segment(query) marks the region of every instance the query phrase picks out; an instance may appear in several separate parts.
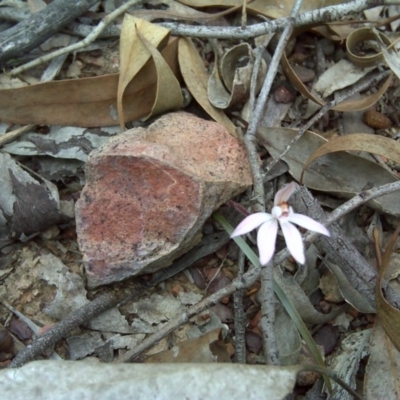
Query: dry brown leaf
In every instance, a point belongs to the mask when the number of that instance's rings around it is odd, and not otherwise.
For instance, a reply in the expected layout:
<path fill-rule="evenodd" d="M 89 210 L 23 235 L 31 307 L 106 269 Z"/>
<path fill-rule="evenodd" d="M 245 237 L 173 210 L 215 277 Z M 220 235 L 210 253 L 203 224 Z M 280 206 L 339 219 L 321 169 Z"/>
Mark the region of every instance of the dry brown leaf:
<path fill-rule="evenodd" d="M 316 160 L 306 171 L 304 175 L 304 184 L 311 189 L 332 193 L 345 198 L 349 198 L 360 192 L 368 184 L 372 184 L 376 187 L 388 183 L 397 181 L 398 177 L 388 171 L 377 163 L 347 152 L 340 152 L 327 154 Z M 326 138 L 307 130 L 299 140 L 292 145 L 290 151 L 281 159 L 288 164 L 290 174 L 299 181 L 307 159 L 323 145 L 327 143 Z M 275 158 L 279 157 L 291 142 L 298 132 L 298 129 L 259 127 L 258 132 L 258 138 L 261 144 L 265 146 L 271 155 Z M 368 203 L 374 208 L 392 215 L 400 215 L 400 205 L 398 193 L 393 193 L 378 198 Z"/>
<path fill-rule="evenodd" d="M 300 180 L 301 182 L 303 179 L 304 172 L 313 161 L 322 156 L 328 154 L 341 151 L 363 151 L 381 155 L 394 161 L 400 165 L 400 143 L 390 138 L 375 135 L 358 133 L 343 136 L 337 137 L 331 140 L 320 147 L 308 158 L 303 168 Z M 352 172 L 356 174 L 357 170 Z"/>
<path fill-rule="evenodd" d="M 134 10 L 131 14 L 139 18 L 146 19 L 147 21 L 151 21 L 155 19 L 168 19 L 200 22 L 210 22 L 224 16 L 234 12 L 242 8 L 242 4 L 217 13 L 205 13 L 186 6 L 174 0 L 162 0 L 157 2 L 157 5 L 169 6 L 167 10 L 153 9 Z M 155 1 L 151 4 L 155 5 Z"/>
<path fill-rule="evenodd" d="M 398 351 L 400 351 L 400 310 L 392 306 L 385 298 L 382 292 L 383 283 L 386 271 L 390 264 L 390 259 L 393 247 L 400 231 L 400 224 L 394 233 L 391 237 L 388 245 L 383 256 L 382 263 L 380 269 L 375 292 L 377 313 L 378 316 L 386 333 Z"/>
<path fill-rule="evenodd" d="M 158 26 L 141 19 L 126 14 L 122 24 L 120 40 L 120 72 L 119 76 L 117 100 L 118 113 L 121 129 L 124 130 L 123 96 L 126 88 L 139 71 L 143 68 L 146 63 L 152 56 L 146 45 L 139 35 L 139 32 L 148 43 L 155 47 L 163 47 L 168 40 L 169 30 Z"/>
<path fill-rule="evenodd" d="M 248 12 L 251 12 L 255 14 L 260 14 L 272 18 L 280 18 L 289 16 L 290 13 L 294 5 L 294 0 L 282 0 L 278 2 L 267 2 L 263 0 L 248 1 L 247 8 Z M 216 0 L 218 1 L 210 0 L 180 0 L 180 2 L 189 6 L 196 7 L 232 7 L 242 4 L 242 0 Z M 309 0 L 302 3 L 301 12 L 311 11 L 322 7 L 320 0 Z M 335 4 L 342 3 L 344 0 L 327 0 L 322 3 L 324 7 Z"/>
<path fill-rule="evenodd" d="M 247 43 L 242 43 L 227 50 L 219 64 L 218 53 L 215 51 L 215 58 L 214 67 L 208 83 L 208 97 L 211 103 L 217 108 L 226 109 L 235 105 L 244 103 L 249 99 L 251 78 L 253 70 L 255 58 L 251 48 Z M 258 94 L 265 76 L 266 68 L 266 64 L 263 59 L 259 72 L 257 81 L 256 94 Z M 243 59 L 247 60 L 245 65 L 238 67 L 239 63 Z"/>
<path fill-rule="evenodd" d="M 157 76 L 157 85 L 155 99 L 150 113 L 142 119 L 147 119 L 155 115 L 157 115 L 169 110 L 176 110 L 182 108 L 183 104 L 183 97 L 179 81 L 178 80 L 158 50 L 149 42 L 144 38 L 140 32 L 137 32 L 140 38 L 150 53 L 155 64 Z"/>
<path fill-rule="evenodd" d="M 362 98 L 357 100 L 351 100 L 343 102 L 333 108 L 333 110 L 345 112 L 357 111 L 364 110 L 370 107 L 376 103 L 382 96 L 386 91 L 391 83 L 392 75 L 390 75 L 385 81 L 376 93 Z M 304 84 L 300 80 L 290 64 L 284 52 L 282 58 L 282 67 L 285 74 L 288 79 L 302 95 L 317 104 L 322 106 L 327 103 L 325 101 L 313 95 Z"/>
<path fill-rule="evenodd" d="M 373 28 L 367 27 L 354 30 L 348 37 L 346 43 L 346 47 L 348 58 L 352 63 L 358 66 L 363 68 L 367 67 L 374 66 L 383 61 L 384 59 L 382 52 L 376 53 L 372 55 L 359 55 L 354 53 L 355 49 L 363 42 L 372 40 L 376 42 L 377 38 Z M 375 31 L 379 36 L 382 41 L 386 46 L 390 47 L 392 44 L 391 40 L 382 32 Z"/>
<path fill-rule="evenodd" d="M 188 89 L 193 96 L 203 109 L 216 121 L 222 124 L 233 136 L 237 137 L 235 126 L 222 110 L 215 108 L 210 102 L 208 98 L 207 91 L 208 82 L 209 78 L 201 58 L 192 42 L 189 38 L 181 38 L 179 42 L 179 49 L 178 53 L 179 63 L 182 75 Z"/>
<path fill-rule="evenodd" d="M 0 90 L 0 121 L 17 124 L 40 124 L 95 127 L 116 125 L 118 120 L 117 111 L 117 91 L 119 74 L 111 74 L 100 77 L 49 82 L 15 89 Z M 153 106 L 157 88 L 157 80 L 155 64 L 150 59 L 125 89 L 124 98 L 124 108 L 125 122 L 135 120 L 149 114 Z M 180 75 L 177 60 L 178 39 L 172 37 L 167 47 L 161 53 L 176 77 Z"/>

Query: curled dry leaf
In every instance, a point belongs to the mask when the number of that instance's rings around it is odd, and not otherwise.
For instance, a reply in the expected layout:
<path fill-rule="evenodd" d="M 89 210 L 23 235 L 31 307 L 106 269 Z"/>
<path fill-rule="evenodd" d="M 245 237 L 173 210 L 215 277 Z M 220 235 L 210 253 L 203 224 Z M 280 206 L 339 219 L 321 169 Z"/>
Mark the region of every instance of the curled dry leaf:
<path fill-rule="evenodd" d="M 207 91 L 207 87 L 209 78 L 201 58 L 192 42 L 189 38 L 181 38 L 179 42 L 179 49 L 178 53 L 181 72 L 184 80 L 190 92 L 203 109 L 216 121 L 222 124 L 233 136 L 237 137 L 235 126 L 222 110 L 218 109 L 211 104 L 208 98 Z"/>
<path fill-rule="evenodd" d="M 121 30 L 120 45 L 120 71 L 118 84 L 117 101 L 118 113 L 121 127 L 124 131 L 124 94 L 127 87 L 132 80 L 152 57 L 155 66 L 157 79 L 156 80 L 157 85 L 155 96 L 151 110 L 145 118 L 168 110 L 180 108 L 183 101 L 179 83 L 166 62 L 157 49 L 157 47 L 164 48 L 168 41 L 169 30 L 130 15 L 126 14 L 124 18 Z M 128 102 L 126 105 L 131 106 Z"/>
<path fill-rule="evenodd" d="M 255 59 L 251 47 L 246 43 L 242 43 L 228 50 L 224 55 L 221 61 L 221 65 L 219 65 L 217 53 L 215 53 L 215 61 L 213 71 L 208 83 L 208 96 L 211 103 L 218 108 L 225 109 L 247 101 L 250 94 L 250 85 Z M 260 90 L 266 71 L 266 62 L 263 60 L 259 71 L 257 80 L 256 93 Z M 221 77 L 219 72 L 221 69 Z"/>
<path fill-rule="evenodd" d="M 341 151 L 363 151 L 378 154 L 394 161 L 398 164 L 400 164 L 400 143 L 390 138 L 374 135 L 358 133 L 337 137 L 324 144 L 311 154 L 304 165 L 300 180 L 302 181 L 304 175 L 304 171 L 308 168 L 313 161 L 324 155 Z M 353 174 L 358 174 L 358 170 L 354 168 L 352 170 Z"/>
<path fill-rule="evenodd" d="M 346 43 L 346 47 L 348 58 L 353 64 L 363 68 L 368 67 L 375 66 L 384 60 L 382 52 L 376 53 L 372 55 L 368 54 L 362 54 L 360 55 L 356 53 L 357 49 L 363 42 L 372 40 L 376 42 L 378 33 L 376 35 L 374 29 L 367 27 L 364 28 L 356 29 L 348 36 Z M 379 37 L 382 42 L 387 46 L 391 46 L 392 44 L 391 40 L 383 33 L 379 31 Z"/>

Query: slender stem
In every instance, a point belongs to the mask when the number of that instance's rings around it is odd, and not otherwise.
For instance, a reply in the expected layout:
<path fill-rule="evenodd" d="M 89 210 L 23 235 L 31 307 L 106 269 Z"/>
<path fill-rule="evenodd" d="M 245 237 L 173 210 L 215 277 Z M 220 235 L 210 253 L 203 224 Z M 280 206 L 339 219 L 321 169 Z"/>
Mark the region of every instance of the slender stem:
<path fill-rule="evenodd" d="M 246 316 L 244 312 L 243 305 L 243 290 L 239 290 L 233 294 L 234 312 L 234 317 L 235 339 L 235 361 L 238 363 L 246 363 L 246 355 L 245 336 Z M 243 275 L 244 271 L 245 259 L 245 254 L 240 250 L 239 254 L 238 265 L 239 269 L 238 272 L 237 279 L 241 279 Z"/>

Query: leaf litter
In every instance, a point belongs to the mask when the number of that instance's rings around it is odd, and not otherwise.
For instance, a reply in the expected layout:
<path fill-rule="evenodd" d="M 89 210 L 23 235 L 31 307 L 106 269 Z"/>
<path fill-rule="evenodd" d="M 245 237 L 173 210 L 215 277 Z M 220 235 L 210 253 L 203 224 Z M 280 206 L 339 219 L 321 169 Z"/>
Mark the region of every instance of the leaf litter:
<path fill-rule="evenodd" d="M 241 111 L 247 108 L 252 86 L 254 40 L 245 41 L 250 52 L 224 65 L 223 58 L 213 53 L 210 40 L 175 36 L 166 28 L 153 22 L 161 19 L 213 24 L 217 22 L 234 26 L 243 9 L 234 1 L 194 1 L 164 2 L 165 10 L 139 9 L 130 11 L 113 26 L 121 30 L 118 52 L 107 37 L 92 44 L 93 50 L 81 50 L 76 59 L 65 57 L 51 82 L 40 83 L 41 67 L 26 71 L 15 80 L 1 75 L 0 114 L 2 136 L 22 125 L 34 125 L 25 132 L 19 132 L 5 144 L 0 158 L 2 169 L 2 193 L 0 197 L 0 226 L 2 249 L 0 298 L 46 329 L 89 303 L 106 288 L 87 289 L 75 230 L 73 206 L 85 182 L 84 168 L 89 154 L 128 127 L 148 126 L 146 120 L 183 108 L 181 88 L 186 87 L 193 98 L 186 111 L 216 120 L 233 136 L 242 138 L 252 117 Z M 277 158 L 287 167 L 264 184 L 269 194 L 292 179 L 303 183 L 326 208 L 385 184 L 397 182 L 400 169 L 397 130 L 400 123 L 396 104 L 399 70 L 396 50 L 389 28 L 359 28 L 349 20 L 296 30 L 282 58 L 282 72 L 275 78 L 270 99 L 257 134 L 261 169 Z M 221 244 L 220 255 L 213 250 L 190 262 L 191 254 L 210 245 L 201 243 L 185 255 L 189 269 L 152 287 L 149 275 L 112 285 L 112 291 L 127 296 L 139 288 L 143 291 L 136 300 L 128 300 L 85 323 L 65 340 L 58 341 L 55 349 L 60 358 L 78 360 L 93 356 L 107 362 L 123 359 L 128 351 L 139 349 L 136 360 L 154 364 L 170 362 L 231 363 L 235 358 L 236 346 L 245 345 L 248 362 L 265 363 L 263 349 L 255 343 L 262 337 L 259 324 L 260 299 L 252 295 L 259 291 L 259 283 L 253 283 L 243 292 L 244 322 L 233 311 L 233 300 L 226 295 L 218 307 L 193 314 L 185 325 L 178 317 L 231 284 L 238 274 L 238 253 L 233 243 Z M 388 284 L 385 271 L 394 262 L 390 243 L 379 266 L 372 249 L 380 246 L 371 242 L 356 248 L 367 261 L 378 265 L 375 308 L 351 285 L 351 280 L 329 259 L 320 261 L 324 255 L 317 244 L 315 258 L 308 251 L 306 268 L 298 268 L 290 259 L 275 269 L 275 278 L 295 306 L 311 332 L 327 335 L 321 326 L 343 320 L 338 326 L 339 336 L 332 353 L 326 356 L 326 364 L 355 389 L 357 371 L 364 365 L 362 392 L 366 399 L 380 397 L 395 398 L 399 372 L 398 308 L 385 297 Z M 391 76 L 355 97 L 335 106 L 297 140 L 285 155 L 281 156 L 314 108 L 311 103 L 322 105 L 363 79 L 368 80 L 377 67 L 391 70 Z M 374 199 L 352 214 L 358 229 L 367 231 L 375 213 L 383 223 L 385 235 L 391 234 L 398 223 L 398 193 L 394 192 Z M 281 308 L 275 321 L 281 365 L 300 364 L 308 350 L 300 350 L 299 337 L 292 321 Z M 245 6 L 249 23 L 264 22 L 257 14 L 278 20 L 289 15 L 294 2 L 286 1 L 279 7 L 254 1 Z M 286 367 L 287 378 L 274 383 L 284 393 L 299 392 L 299 384 L 308 385 L 307 391 L 317 384 L 318 375 L 303 377 L 294 383 L 295 372 Z M 69 34 L 48 40 L 40 49 L 41 54 L 69 44 Z M 18 320 L 7 308 L 1 307 L 2 332 L 11 330 L 12 322 Z M 343 130 L 343 121 L 356 115 L 363 131 Z M 210 219 L 202 228 L 203 239 L 218 231 L 218 225 Z M 17 351 L 0 351 L 0 364 L 5 367 L 10 364 Z M 333 47 L 333 53 L 317 51 L 322 42 L 316 31 L 323 34 Z M 391 291 L 398 293 L 398 269 L 391 267 Z M 242 217 L 225 206 L 222 210 L 235 226 Z M 253 206 L 251 198 L 243 194 L 234 200 L 249 210 Z M 365 15 L 367 19 L 394 15 L 383 8 Z M 91 12 L 114 11 L 115 5 L 105 1 Z M 235 48 L 239 41 L 218 39 L 221 49 Z M 345 390 L 334 385 L 333 398 L 351 398 Z M 240 337 L 236 320 L 245 325 L 249 342 Z M 300 12 L 312 11 L 319 6 L 306 1 Z M 30 342 L 14 337 L 15 348 L 21 349 Z M 226 74 L 235 76 L 233 86 L 224 79 Z M 345 231 L 351 241 L 356 241 L 356 233 Z M 268 57 L 264 57 L 267 66 L 258 77 L 268 74 Z M 204 289 L 203 282 L 210 283 L 211 291 Z M 265 51 L 274 52 L 273 41 Z M 15 66 L 18 60 L 13 60 L 4 67 Z M 278 237 L 278 250 L 285 247 Z M 162 373 L 154 365 L 153 374 Z M 321 74 L 318 65 L 325 65 Z"/>

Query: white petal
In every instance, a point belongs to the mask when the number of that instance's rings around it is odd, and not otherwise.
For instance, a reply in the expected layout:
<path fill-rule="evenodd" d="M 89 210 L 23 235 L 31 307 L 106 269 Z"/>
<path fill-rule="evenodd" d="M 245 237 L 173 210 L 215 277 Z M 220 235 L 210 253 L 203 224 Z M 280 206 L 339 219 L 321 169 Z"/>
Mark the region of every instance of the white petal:
<path fill-rule="evenodd" d="M 326 227 L 320 223 L 307 216 L 301 214 L 291 213 L 288 218 L 289 221 L 309 230 L 317 232 L 323 234 L 327 236 L 330 236 L 330 234 Z"/>
<path fill-rule="evenodd" d="M 283 202 L 287 202 L 290 197 L 294 192 L 296 189 L 296 184 L 295 182 L 291 182 L 291 183 L 286 185 L 276 193 L 274 200 L 274 205 L 276 206 Z"/>
<path fill-rule="evenodd" d="M 303 264 L 305 263 L 305 259 L 303 242 L 300 233 L 296 227 L 289 222 L 285 221 L 284 222 L 280 221 L 281 228 L 289 251 L 298 263 Z"/>
<path fill-rule="evenodd" d="M 270 220 L 262 224 L 258 231 L 257 238 L 257 245 L 259 250 L 260 262 L 262 265 L 266 265 L 271 259 L 275 251 L 275 245 L 278 227 L 278 223 L 276 219 L 270 219 Z"/>
<path fill-rule="evenodd" d="M 248 216 L 238 225 L 231 235 L 231 238 L 241 235 L 245 234 L 257 228 L 261 225 L 267 221 L 271 220 L 273 218 L 270 214 L 266 213 L 258 212 L 260 213 L 255 213 Z"/>

